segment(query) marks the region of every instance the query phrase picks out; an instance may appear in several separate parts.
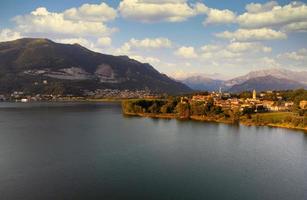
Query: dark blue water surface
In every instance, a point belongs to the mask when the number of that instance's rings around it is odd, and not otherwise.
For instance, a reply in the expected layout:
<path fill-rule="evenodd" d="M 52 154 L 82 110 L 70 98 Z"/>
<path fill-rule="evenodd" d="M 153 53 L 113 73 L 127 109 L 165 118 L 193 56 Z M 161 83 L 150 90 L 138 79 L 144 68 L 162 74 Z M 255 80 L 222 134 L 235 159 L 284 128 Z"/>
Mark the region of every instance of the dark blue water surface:
<path fill-rule="evenodd" d="M 172 199 L 177 200 L 230 199 L 259 200 L 273 199 L 284 200 L 307 200 L 307 134 L 302 132 L 278 128 L 233 126 L 221 124 L 187 121 L 165 120 L 122 116 L 120 105 L 108 103 L 34 103 L 24 104 L 0 103 L 0 200 L 19 200 L 96 199 Z"/>

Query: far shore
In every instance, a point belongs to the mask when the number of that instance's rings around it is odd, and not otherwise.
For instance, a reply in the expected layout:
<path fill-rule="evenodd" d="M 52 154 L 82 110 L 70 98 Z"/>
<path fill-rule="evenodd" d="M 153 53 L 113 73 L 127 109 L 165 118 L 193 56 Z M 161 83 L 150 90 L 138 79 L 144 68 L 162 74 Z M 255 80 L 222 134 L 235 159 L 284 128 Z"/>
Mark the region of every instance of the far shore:
<path fill-rule="evenodd" d="M 162 114 L 142 113 L 130 113 L 124 112 L 123 114 L 127 116 L 135 116 L 153 118 L 168 119 L 187 120 L 199 121 L 208 122 L 212 122 L 228 124 L 235 124 L 232 120 L 228 119 L 219 118 L 203 116 L 197 116 L 195 115 L 188 118 L 181 118 L 179 117 L 175 114 Z M 281 128 L 297 130 L 301 130 L 305 132 L 307 135 L 307 127 L 295 127 L 285 123 L 274 124 L 270 123 L 266 124 L 267 123 L 257 123 L 249 121 L 245 119 L 241 119 L 239 122 L 240 125 L 247 126 L 265 126 L 270 127 Z"/>
<path fill-rule="evenodd" d="M 124 112 L 123 110 L 123 114 L 127 116 L 135 116 L 153 118 L 167 119 L 188 120 L 199 121 L 208 122 L 212 122 L 228 124 L 234 124 L 234 122 L 230 119 L 220 118 L 213 116 L 204 116 L 194 115 L 190 116 L 187 118 L 180 117 L 176 114 L 170 113 L 166 114 L 156 113 L 138 113 Z M 305 131 L 303 132 L 307 133 L 307 127 L 296 127 L 290 124 L 286 123 L 256 123 L 243 117 L 241 117 L 238 123 L 245 126 L 263 126 L 281 128 L 300 130 Z M 48 102 L 52 103 L 52 102 L 56 103 L 57 102 L 81 102 L 101 102 L 120 103 L 125 100 L 134 100 L 132 99 L 108 98 L 102 98 L 100 99 L 78 99 L 56 100 L 51 100 L 35 101 L 31 101 L 24 103 Z M 0 104 L 1 102 L 14 103 L 23 103 L 19 101 L 18 102 L 14 101 L 13 101 L 1 101 Z M 285 114 L 283 113 L 273 113 L 276 114 Z"/>
<path fill-rule="evenodd" d="M 110 98 L 103 98 L 101 99 L 64 99 L 58 100 L 60 99 L 54 100 L 45 100 L 29 101 L 25 102 L 19 101 L 0 101 L 0 103 L 28 103 L 45 102 L 116 102 L 120 103 L 124 100 L 128 100 L 126 99 Z"/>

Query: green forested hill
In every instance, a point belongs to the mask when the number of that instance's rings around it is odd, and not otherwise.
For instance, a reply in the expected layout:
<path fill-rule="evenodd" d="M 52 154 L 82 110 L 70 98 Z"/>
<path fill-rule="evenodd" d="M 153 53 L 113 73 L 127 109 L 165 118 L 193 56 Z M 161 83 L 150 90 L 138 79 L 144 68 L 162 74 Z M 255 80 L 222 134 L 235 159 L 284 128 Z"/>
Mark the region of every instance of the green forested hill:
<path fill-rule="evenodd" d="M 36 92 L 42 92 L 55 89 L 67 93 L 77 93 L 83 90 L 90 90 L 107 88 L 114 89 L 128 89 L 132 90 L 141 89 L 147 89 L 155 92 L 178 93 L 189 92 L 191 89 L 181 83 L 175 81 L 155 70 L 150 64 L 142 63 L 124 56 L 115 56 L 102 54 L 91 51 L 77 44 L 72 45 L 56 43 L 47 39 L 41 39 L 26 38 L 13 41 L 0 43 L 0 93 L 8 93 L 16 90 Z M 43 85 L 39 84 L 44 80 L 48 80 L 48 85 Z"/>

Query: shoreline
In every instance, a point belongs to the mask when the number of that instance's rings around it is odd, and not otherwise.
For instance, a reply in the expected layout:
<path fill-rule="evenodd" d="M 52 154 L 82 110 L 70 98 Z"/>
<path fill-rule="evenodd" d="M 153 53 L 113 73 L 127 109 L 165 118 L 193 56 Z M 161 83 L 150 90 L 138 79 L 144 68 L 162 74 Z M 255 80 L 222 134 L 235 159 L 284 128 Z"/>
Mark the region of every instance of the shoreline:
<path fill-rule="evenodd" d="M 142 113 L 133 113 L 123 112 L 123 115 L 129 116 L 134 117 L 132 116 L 139 117 L 151 118 L 160 119 L 167 119 L 186 120 L 196 121 L 209 122 L 219 123 L 228 124 L 236 124 L 232 122 L 232 120 L 223 119 L 219 118 L 219 119 L 212 117 L 195 116 L 191 116 L 188 118 L 181 118 L 179 117 L 175 114 L 162 114 Z M 287 129 L 298 130 L 302 131 L 307 134 L 307 127 L 295 127 L 288 124 L 271 124 L 273 123 L 265 124 L 259 124 L 252 122 L 245 121 L 243 120 L 244 121 L 239 121 L 238 124 L 251 127 L 251 126 L 260 127 L 265 127 L 280 128 Z"/>
<path fill-rule="evenodd" d="M 195 121 L 210 122 L 228 124 L 235 124 L 232 120 L 228 119 L 221 118 L 217 118 L 213 116 L 208 117 L 208 116 L 204 117 L 204 116 L 193 115 L 188 118 L 181 118 L 176 115 L 171 113 L 167 114 L 163 114 L 143 113 L 134 113 L 122 111 L 122 114 L 128 116 L 134 116 L 151 118 L 162 119 L 190 120 Z M 104 99 L 95 99 L 73 100 L 64 100 L 42 101 L 35 101 L 23 102 L 17 101 L 19 102 L 13 101 L 1 101 L 0 103 L 24 103 L 22 104 L 35 103 L 45 102 L 54 103 L 62 103 L 77 102 L 84 103 L 88 102 L 97 103 L 101 102 L 120 103 L 125 100 L 128 100 L 126 99 L 111 99 L 108 98 Z M 281 128 L 288 129 L 304 131 L 302 132 L 307 133 L 307 127 L 296 127 L 290 124 L 282 123 L 275 123 L 277 124 L 269 123 L 257 123 L 249 121 L 245 119 L 241 119 L 238 123 L 241 125 L 246 126 L 253 126 L 264 127 Z"/>
<path fill-rule="evenodd" d="M 47 100 L 31 101 L 26 102 L 18 101 L 0 101 L 0 103 L 22 103 L 26 104 L 31 103 L 43 103 L 47 102 L 48 104 L 48 102 L 52 103 L 52 102 L 56 103 L 67 102 L 115 102 L 120 103 L 125 100 L 127 99 L 111 99 L 105 98 L 107 99 L 90 99 L 68 100 L 69 99 L 65 100 Z"/>

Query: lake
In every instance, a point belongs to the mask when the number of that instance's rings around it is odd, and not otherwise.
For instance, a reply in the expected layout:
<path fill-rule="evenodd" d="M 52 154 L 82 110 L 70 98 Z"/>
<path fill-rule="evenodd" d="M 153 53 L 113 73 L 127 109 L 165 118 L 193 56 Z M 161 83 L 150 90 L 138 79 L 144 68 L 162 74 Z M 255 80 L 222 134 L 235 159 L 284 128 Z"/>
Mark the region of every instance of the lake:
<path fill-rule="evenodd" d="M 175 199 L 200 200 L 204 199 L 251 200 L 275 199 L 282 200 L 307 200 L 307 134 L 300 131 L 263 127 L 250 127 L 189 121 L 184 121 L 130 117 L 123 117 L 119 103 L 0 103 L 0 199 L 5 200 L 82 199 Z"/>

